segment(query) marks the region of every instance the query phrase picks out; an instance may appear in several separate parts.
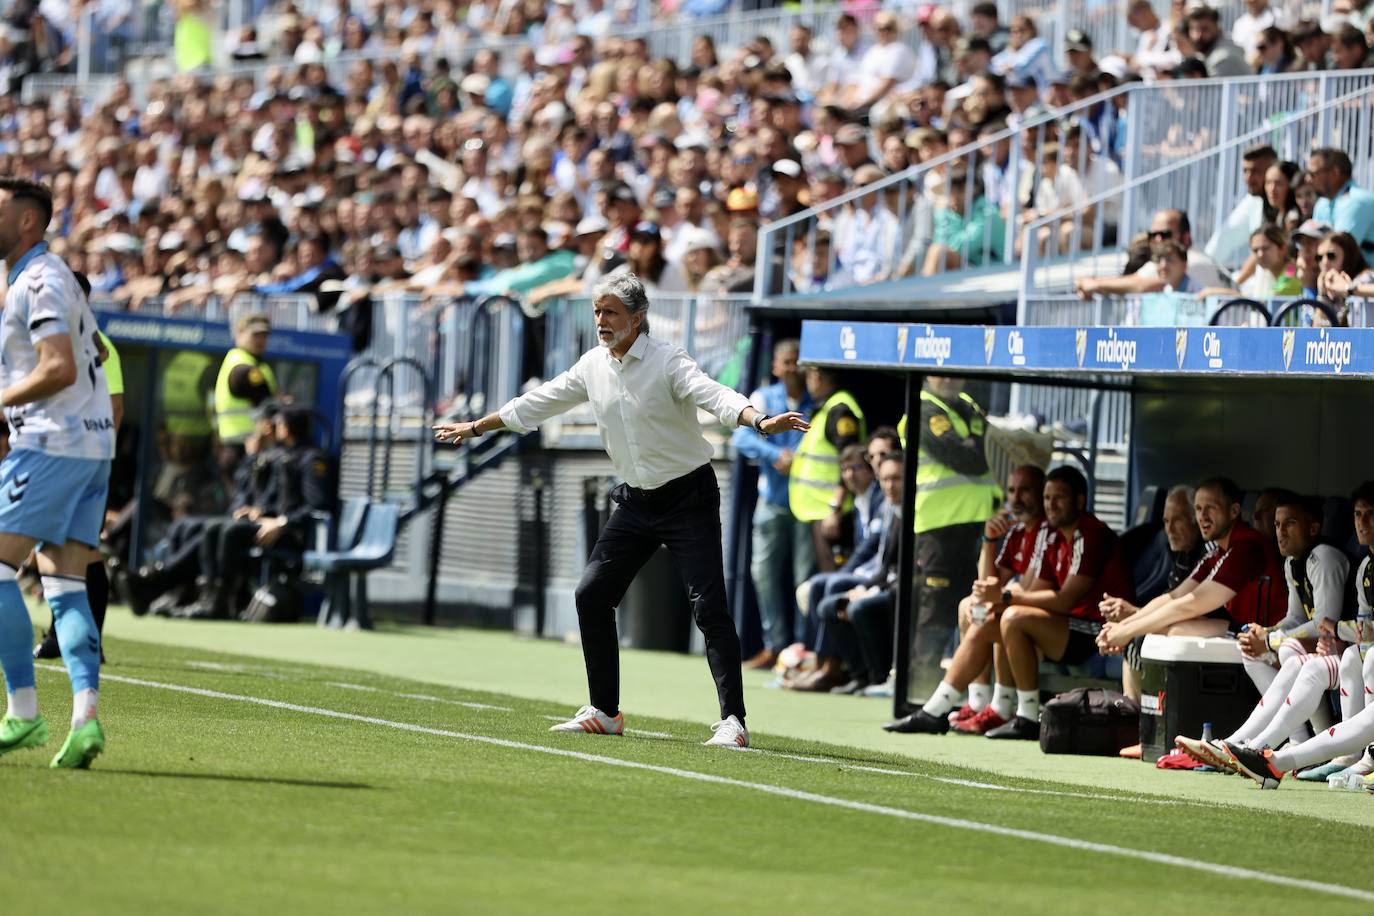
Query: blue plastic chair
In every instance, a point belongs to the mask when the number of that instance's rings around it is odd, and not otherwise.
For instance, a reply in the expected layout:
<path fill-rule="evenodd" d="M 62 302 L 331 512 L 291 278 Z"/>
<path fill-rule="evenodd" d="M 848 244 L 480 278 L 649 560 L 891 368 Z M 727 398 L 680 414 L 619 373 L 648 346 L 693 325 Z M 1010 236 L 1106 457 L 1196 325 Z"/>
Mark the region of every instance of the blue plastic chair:
<path fill-rule="evenodd" d="M 319 615 L 319 625 L 330 627 L 354 626 L 365 630 L 372 627 L 368 602 L 366 579 L 368 571 L 389 565 L 394 555 L 400 527 L 400 508 L 395 504 L 354 498 L 346 500 L 341 510 L 335 550 L 309 551 L 304 556 L 305 569 L 324 573 L 326 580 L 326 598 Z"/>

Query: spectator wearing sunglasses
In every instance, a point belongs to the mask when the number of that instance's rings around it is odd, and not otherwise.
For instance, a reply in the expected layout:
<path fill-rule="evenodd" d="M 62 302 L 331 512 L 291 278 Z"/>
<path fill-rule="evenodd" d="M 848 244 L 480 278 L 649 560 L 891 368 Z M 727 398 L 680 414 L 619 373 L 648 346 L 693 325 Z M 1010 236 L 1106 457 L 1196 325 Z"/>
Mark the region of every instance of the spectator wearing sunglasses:
<path fill-rule="evenodd" d="M 1225 272 L 1205 253 L 1194 248 L 1188 216 L 1183 210 L 1160 210 L 1152 218 L 1148 235 L 1151 246 L 1168 241 L 1178 242 L 1187 252 L 1187 275 L 1199 284 L 1200 288 L 1229 286 Z M 1166 283 L 1152 260 L 1135 273 L 1116 277 L 1092 277 L 1079 279 L 1074 286 L 1081 297 L 1088 298 L 1094 295 L 1128 295 L 1165 291 Z"/>

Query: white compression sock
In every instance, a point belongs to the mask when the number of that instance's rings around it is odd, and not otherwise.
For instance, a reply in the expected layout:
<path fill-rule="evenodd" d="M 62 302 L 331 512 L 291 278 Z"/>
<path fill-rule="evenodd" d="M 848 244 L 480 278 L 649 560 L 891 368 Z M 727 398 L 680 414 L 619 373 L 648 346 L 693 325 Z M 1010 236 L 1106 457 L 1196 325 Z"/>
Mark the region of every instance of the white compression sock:
<path fill-rule="evenodd" d="M 1016 700 L 1016 693 L 1015 688 L 999 684 L 995 685 L 991 705 L 995 713 L 1004 720 L 1009 720 L 1014 713 Z"/>
<path fill-rule="evenodd" d="M 27 687 L 18 689 L 7 694 L 8 706 L 8 714 L 21 719 L 34 719 L 38 713 L 38 706 L 36 688 Z"/>
<path fill-rule="evenodd" d="M 1243 663 L 1246 671 L 1257 685 L 1265 676 L 1260 669 L 1262 667 L 1272 672 L 1260 701 L 1242 726 L 1224 740 L 1246 744 L 1269 724 L 1287 696 L 1301 669 L 1301 663 L 1295 659 L 1288 662 L 1280 669 L 1276 671 L 1259 660 L 1243 657 Z"/>
<path fill-rule="evenodd" d="M 98 718 L 98 691 L 93 689 L 84 689 L 74 694 L 71 728 L 74 730 L 84 725 L 90 720 Z"/>
<path fill-rule="evenodd" d="M 1374 740 L 1374 706 L 1367 706 L 1362 712 L 1347 722 L 1336 725 L 1296 747 L 1288 748 L 1273 753 L 1273 766 L 1283 772 L 1302 769 L 1325 762 L 1346 754 L 1357 753 Z"/>
<path fill-rule="evenodd" d="M 1362 662 L 1357 645 L 1350 645 L 1340 657 L 1339 670 L 1340 705 L 1343 721 L 1348 720 L 1361 711 L 1366 704 L 1365 686 L 1362 671 Z"/>
<path fill-rule="evenodd" d="M 1025 691 L 1018 689 L 1016 691 L 1017 702 L 1016 715 L 1034 722 L 1038 722 L 1040 711 L 1039 689 Z"/>
<path fill-rule="evenodd" d="M 968 704 L 977 713 L 989 705 L 992 695 L 992 688 L 989 684 L 971 683 L 968 688 Z"/>
<path fill-rule="evenodd" d="M 1279 706 L 1270 724 L 1252 740 L 1251 747 L 1277 747 L 1287 736 L 1294 745 L 1300 743 L 1306 736 L 1303 724 L 1325 700 L 1325 692 L 1336 685 L 1338 678 L 1338 660 L 1332 656 L 1311 656 L 1302 666 L 1292 688 Z"/>
<path fill-rule="evenodd" d="M 930 715 L 938 717 L 948 714 L 958 704 L 963 692 L 955 688 L 947 682 L 942 681 L 937 687 L 922 710 Z"/>

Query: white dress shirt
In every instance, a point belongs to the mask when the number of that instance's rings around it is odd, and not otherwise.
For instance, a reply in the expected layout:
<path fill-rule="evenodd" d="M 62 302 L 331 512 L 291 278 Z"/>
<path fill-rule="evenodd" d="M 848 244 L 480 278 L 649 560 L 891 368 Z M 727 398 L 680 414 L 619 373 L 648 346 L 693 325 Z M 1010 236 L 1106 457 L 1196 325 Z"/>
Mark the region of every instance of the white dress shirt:
<path fill-rule="evenodd" d="M 716 416 L 725 426 L 734 428 L 749 402 L 745 396 L 709 378 L 683 349 L 641 333 L 622 359 L 615 359 L 607 348 L 599 347 L 585 353 L 572 368 L 503 406 L 498 413 L 506 428 L 523 433 L 579 404 L 589 402 L 597 419 L 601 439 L 616 472 L 630 487 L 653 490 L 710 462 L 714 451 L 703 435 L 696 411 L 699 407 Z"/>

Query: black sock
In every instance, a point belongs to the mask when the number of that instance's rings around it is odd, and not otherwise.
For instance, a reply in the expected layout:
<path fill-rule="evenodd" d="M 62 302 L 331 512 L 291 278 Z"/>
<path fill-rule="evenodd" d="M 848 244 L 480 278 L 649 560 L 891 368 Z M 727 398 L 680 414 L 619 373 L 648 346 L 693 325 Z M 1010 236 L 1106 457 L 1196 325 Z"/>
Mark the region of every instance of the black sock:
<path fill-rule="evenodd" d="M 89 602 L 98 632 L 103 633 L 103 626 L 109 601 L 110 583 L 104 563 L 101 561 L 90 564 L 86 571 L 86 583 Z"/>

